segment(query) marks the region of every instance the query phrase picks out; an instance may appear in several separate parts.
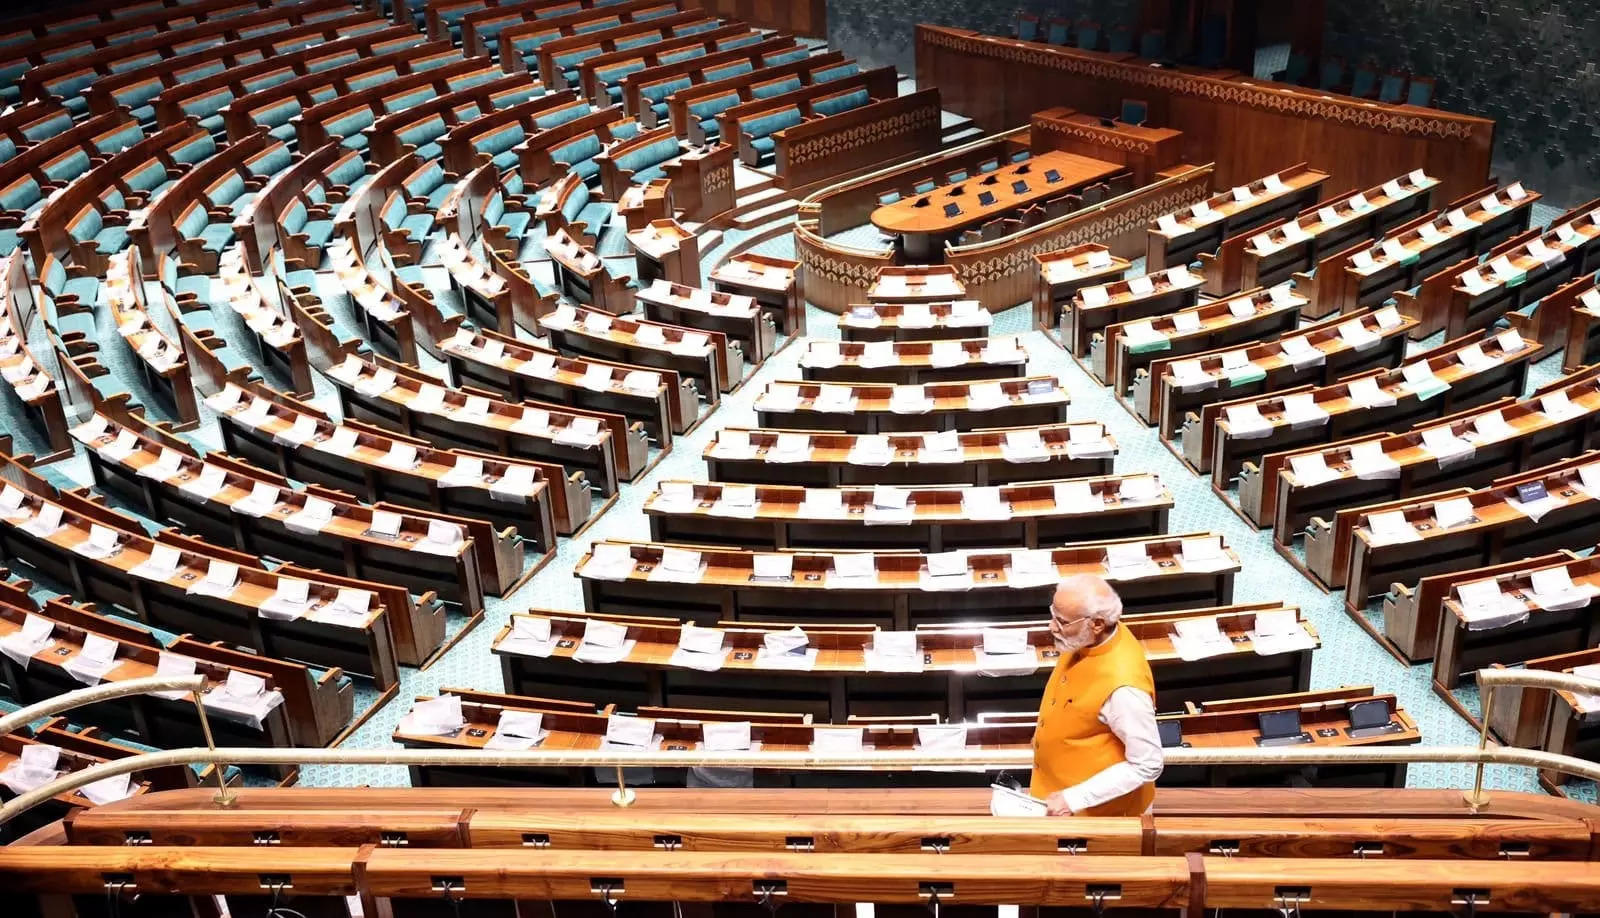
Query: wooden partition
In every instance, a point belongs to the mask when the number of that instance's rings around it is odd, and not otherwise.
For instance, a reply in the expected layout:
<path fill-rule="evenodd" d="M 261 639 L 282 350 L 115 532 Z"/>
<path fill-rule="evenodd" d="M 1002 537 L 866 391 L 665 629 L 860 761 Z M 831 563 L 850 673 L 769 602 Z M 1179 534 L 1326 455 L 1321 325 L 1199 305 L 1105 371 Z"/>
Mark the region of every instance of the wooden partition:
<path fill-rule="evenodd" d="M 1428 108 L 1384 104 L 1307 88 L 1240 77 L 1233 72 L 1158 66 L 1130 55 L 1112 55 L 923 24 L 916 29 L 916 85 L 940 88 L 946 109 L 968 116 L 990 131 L 1026 123 L 1034 112 L 1062 105 L 1110 117 L 1127 97 L 1148 102 L 1150 124 L 1183 131 L 1182 156 L 1185 162 L 1216 162 L 1218 183 L 1235 186 L 1281 167 L 1286 162 L 1304 161 L 1331 176 L 1327 191 L 1332 194 L 1371 186 L 1415 167 L 1440 178 L 1445 196 L 1454 197 L 1481 186 L 1488 176 L 1495 126 L 1491 120 Z"/>
<path fill-rule="evenodd" d="M 809 37 L 826 38 L 828 33 L 826 0 L 685 0 L 689 7 L 704 9 L 709 13 L 723 18 L 735 18 L 759 27 L 786 31 Z"/>

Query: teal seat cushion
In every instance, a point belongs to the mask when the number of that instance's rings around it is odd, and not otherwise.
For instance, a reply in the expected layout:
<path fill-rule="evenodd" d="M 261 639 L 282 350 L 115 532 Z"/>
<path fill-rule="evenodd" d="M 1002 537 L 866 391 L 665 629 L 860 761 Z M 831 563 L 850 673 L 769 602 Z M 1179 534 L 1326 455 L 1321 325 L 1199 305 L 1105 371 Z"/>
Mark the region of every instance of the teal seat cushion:
<path fill-rule="evenodd" d="M 233 237 L 231 225 L 226 223 L 208 225 L 201 234 L 200 238 L 202 247 L 205 251 L 220 253 L 231 243 Z"/>
<path fill-rule="evenodd" d="M 602 228 L 610 222 L 613 212 L 613 205 L 602 202 L 595 202 L 584 207 L 577 217 L 577 221 L 585 224 L 592 233 L 598 234 Z"/>
<path fill-rule="evenodd" d="M 743 121 L 740 129 L 754 138 L 764 138 L 787 128 L 802 123 L 803 117 L 798 109 L 791 108 L 762 115 Z"/>
<path fill-rule="evenodd" d="M 319 248 L 325 247 L 331 237 L 334 227 L 332 220 L 311 220 L 306 223 L 302 231 L 312 246 Z"/>
<path fill-rule="evenodd" d="M 658 178 L 662 178 L 666 177 L 666 170 L 660 165 L 653 165 L 636 171 L 632 174 L 631 181 L 636 184 L 645 184 Z"/>
<path fill-rule="evenodd" d="M 502 214 L 495 224 L 505 230 L 512 238 L 519 238 L 524 235 L 531 220 L 531 215 L 524 212 L 515 211 Z"/>
<path fill-rule="evenodd" d="M 752 142 L 752 148 L 759 154 L 764 156 L 773 152 L 775 148 L 775 138 L 769 136 L 756 138 Z"/>
<path fill-rule="evenodd" d="M 569 165 L 569 171 L 577 174 L 583 178 L 586 182 L 598 175 L 599 171 L 599 164 L 596 160 L 588 159 Z"/>
<path fill-rule="evenodd" d="M 66 280 L 61 292 L 67 295 L 76 297 L 81 304 L 93 304 L 97 300 L 99 285 L 99 279 L 93 276 L 81 276 Z"/>
<path fill-rule="evenodd" d="M 578 219 L 579 215 L 588 204 L 590 199 L 588 188 L 584 185 L 579 185 L 563 204 L 562 210 L 563 218 L 569 222 L 574 222 Z"/>
<path fill-rule="evenodd" d="M 827 116 L 835 115 L 845 111 L 867 105 L 871 101 L 867 90 L 863 88 L 840 95 L 817 100 L 813 104 L 813 109 L 815 113 Z"/>
<path fill-rule="evenodd" d="M 413 239 L 419 241 L 425 240 L 432 230 L 433 220 L 432 216 L 428 214 L 409 215 L 400 225 L 401 230 L 407 233 Z"/>
<path fill-rule="evenodd" d="M 124 251 L 128 246 L 130 238 L 127 228 L 120 226 L 105 227 L 94 238 L 97 251 L 102 254 L 113 254 Z"/>
<path fill-rule="evenodd" d="M 496 169 L 503 171 L 510 169 L 518 163 L 518 154 L 514 151 L 508 150 L 495 155 L 491 160 Z"/>
<path fill-rule="evenodd" d="M 718 121 L 714 117 L 700 121 L 700 126 L 707 139 L 717 139 L 720 134 L 720 126 Z"/>

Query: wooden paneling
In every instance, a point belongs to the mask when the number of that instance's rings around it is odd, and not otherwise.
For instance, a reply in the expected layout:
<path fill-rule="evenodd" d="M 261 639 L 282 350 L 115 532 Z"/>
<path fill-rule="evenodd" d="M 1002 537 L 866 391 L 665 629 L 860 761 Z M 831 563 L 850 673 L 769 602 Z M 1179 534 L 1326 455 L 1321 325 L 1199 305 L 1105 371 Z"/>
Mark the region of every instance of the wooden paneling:
<path fill-rule="evenodd" d="M 1487 178 L 1495 125 L 1490 120 L 1425 108 L 1381 104 L 1280 84 L 1184 68 L 1158 68 L 1134 57 L 1089 52 L 935 26 L 917 26 L 916 72 L 918 87 L 939 87 L 945 108 L 969 117 L 991 132 L 1026 123 L 1034 112 L 1061 105 L 1105 115 L 1116 114 L 1123 98 L 1139 98 L 1149 103 L 1149 124 L 1182 130 L 1184 162 L 1217 162 L 1216 180 L 1224 187 L 1245 182 L 1300 160 L 1330 174 L 1328 194 L 1369 187 L 1418 167 L 1441 179 L 1444 196 L 1453 197 L 1480 187 Z"/>
<path fill-rule="evenodd" d="M 719 16 L 736 18 L 757 26 L 787 31 L 799 35 L 822 38 L 827 38 L 827 0 L 687 0 L 687 6 L 702 9 Z"/>

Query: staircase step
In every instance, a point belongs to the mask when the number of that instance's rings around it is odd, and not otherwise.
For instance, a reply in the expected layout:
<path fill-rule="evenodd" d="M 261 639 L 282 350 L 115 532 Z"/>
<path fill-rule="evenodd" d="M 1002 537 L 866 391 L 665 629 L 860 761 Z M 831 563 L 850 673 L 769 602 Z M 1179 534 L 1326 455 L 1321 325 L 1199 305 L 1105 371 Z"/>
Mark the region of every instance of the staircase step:
<path fill-rule="evenodd" d="M 941 138 L 943 146 L 948 147 L 956 146 L 971 142 L 985 136 L 985 132 L 978 126 L 970 124 L 953 130 L 946 129 Z"/>
<path fill-rule="evenodd" d="M 763 206 L 745 210 L 734 215 L 732 221 L 734 228 L 747 229 L 762 226 L 795 214 L 798 209 L 798 201 L 785 197 L 770 202 Z"/>

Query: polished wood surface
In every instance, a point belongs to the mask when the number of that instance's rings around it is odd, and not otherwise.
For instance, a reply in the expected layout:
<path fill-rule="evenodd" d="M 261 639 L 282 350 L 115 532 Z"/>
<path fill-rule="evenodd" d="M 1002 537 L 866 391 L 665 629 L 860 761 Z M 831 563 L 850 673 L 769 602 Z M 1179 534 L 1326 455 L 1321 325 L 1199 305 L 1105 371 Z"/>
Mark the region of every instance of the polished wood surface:
<path fill-rule="evenodd" d="M 890 233 L 952 234 L 1051 197 L 1078 189 L 1120 171 L 1117 164 L 1069 152 L 1049 150 L 1022 162 L 1005 165 L 994 172 L 976 176 L 880 207 L 870 215 L 874 225 Z M 994 201 L 986 205 L 979 200 L 979 195 L 986 192 L 993 193 Z M 1045 176 L 1051 169 L 1060 173 L 1060 180 L 1050 183 Z M 960 214 L 946 216 L 945 208 L 951 205 L 959 206 Z M 1027 190 L 1015 191 L 1014 182 L 1026 182 Z"/>
<path fill-rule="evenodd" d="M 1045 150 L 1062 150 L 1127 166 L 1136 185 L 1150 183 L 1159 172 L 1180 162 L 1181 132 L 1167 128 L 1130 124 L 1065 107 L 1057 107 L 1033 114 L 1030 135 L 1036 154 Z"/>
<path fill-rule="evenodd" d="M 1183 159 L 1191 163 L 1216 162 L 1220 184 L 1235 185 L 1299 160 L 1328 173 L 1332 194 L 1369 186 L 1419 166 L 1440 178 L 1445 194 L 1453 197 L 1481 186 L 1488 173 L 1495 123 L 1485 119 L 1428 108 L 1384 104 L 1292 85 L 1245 78 L 1235 73 L 1152 66 L 1150 61 L 977 33 L 967 30 L 923 24 L 917 26 L 917 86 L 940 88 L 946 109 L 971 117 L 991 132 L 1025 122 L 1033 113 L 1059 104 L 1106 115 L 1115 114 L 1124 97 L 1148 101 L 1150 122 L 1183 131 Z"/>

